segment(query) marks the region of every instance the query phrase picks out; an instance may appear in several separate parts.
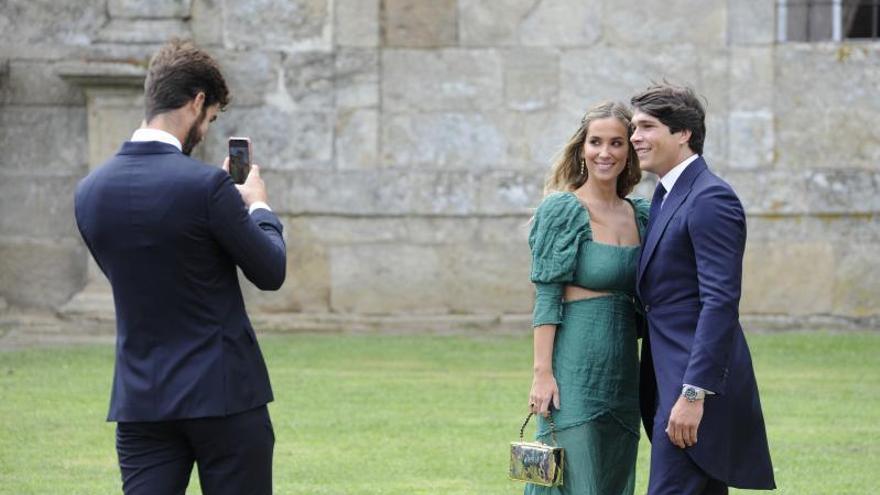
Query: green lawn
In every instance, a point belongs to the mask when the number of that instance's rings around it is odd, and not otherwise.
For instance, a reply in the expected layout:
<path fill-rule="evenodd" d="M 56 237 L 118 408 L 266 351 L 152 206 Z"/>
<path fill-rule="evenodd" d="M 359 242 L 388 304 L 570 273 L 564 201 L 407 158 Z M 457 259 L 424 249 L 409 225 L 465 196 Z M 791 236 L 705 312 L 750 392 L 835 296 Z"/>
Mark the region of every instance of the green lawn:
<path fill-rule="evenodd" d="M 521 485 L 506 479 L 507 448 L 522 421 L 530 378 L 530 337 L 329 335 L 272 335 L 261 338 L 277 397 L 270 409 L 276 429 L 275 492 L 279 494 L 479 494 L 521 494 Z M 880 333 L 840 334 L 810 333 L 749 335 L 762 395 L 780 494 L 866 494 L 880 491 Z M 120 493 L 114 446 L 114 426 L 104 422 L 112 367 L 112 348 L 105 346 L 0 352 L 0 494 L 92 494 Z M 649 445 L 643 439 L 639 460 L 637 493 L 644 493 Z M 200 493 L 194 480 L 190 493 Z"/>

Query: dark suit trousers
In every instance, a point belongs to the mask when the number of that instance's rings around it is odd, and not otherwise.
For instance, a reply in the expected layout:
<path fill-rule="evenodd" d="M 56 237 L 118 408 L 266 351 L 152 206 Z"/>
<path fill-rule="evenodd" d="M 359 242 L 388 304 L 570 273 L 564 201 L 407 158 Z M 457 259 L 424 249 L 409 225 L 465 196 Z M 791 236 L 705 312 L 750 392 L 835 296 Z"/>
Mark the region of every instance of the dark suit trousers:
<path fill-rule="evenodd" d="M 728 495 L 728 488 L 724 483 L 708 477 L 690 457 L 684 450 L 672 444 L 665 431 L 666 423 L 655 418 L 654 429 L 652 433 L 651 460 L 649 480 L 648 495 Z"/>
<path fill-rule="evenodd" d="M 123 490 L 126 495 L 185 495 L 194 462 L 197 466 L 202 493 L 206 495 L 231 494 L 239 495 L 250 494 L 257 495 L 272 494 L 272 460 L 275 437 L 266 405 L 252 410 L 224 417 L 201 418 L 158 422 L 118 422 L 117 427 L 117 449 L 123 484 Z"/>

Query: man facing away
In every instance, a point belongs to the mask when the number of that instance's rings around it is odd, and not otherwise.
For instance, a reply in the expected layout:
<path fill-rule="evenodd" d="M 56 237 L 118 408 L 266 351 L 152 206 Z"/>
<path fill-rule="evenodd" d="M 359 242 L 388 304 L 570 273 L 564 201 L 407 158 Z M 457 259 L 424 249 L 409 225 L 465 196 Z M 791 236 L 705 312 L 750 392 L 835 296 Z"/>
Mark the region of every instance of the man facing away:
<path fill-rule="evenodd" d="M 643 169 L 661 177 L 655 192 L 637 275 L 637 288 L 648 320 L 648 337 L 643 341 L 641 390 L 643 420 L 652 445 L 648 495 L 727 494 L 729 486 L 754 489 L 774 489 L 775 485 L 761 408 L 749 350 L 739 322 L 742 265 L 746 236 L 745 212 L 733 189 L 709 170 L 701 155 L 705 134 L 705 111 L 692 89 L 663 85 L 653 86 L 632 98 L 634 131 L 631 138 Z"/>
<path fill-rule="evenodd" d="M 229 90 L 215 60 L 190 43 L 173 39 L 152 57 L 145 83 L 145 122 L 111 159 L 83 179 L 75 190 L 75 217 L 85 243 L 112 286 L 117 320 L 116 360 L 108 420 L 117 422 L 116 446 L 125 494 L 184 494 L 194 462 L 197 466 L 203 494 L 271 494 L 274 435 L 266 404 L 273 399 L 267 370 L 243 303 L 236 266 L 261 290 L 278 290 L 286 273 L 286 250 L 280 220 L 268 209 L 266 189 L 255 164 L 243 185 L 236 187 L 227 172 L 188 157 L 204 136 L 210 124 L 229 101 Z"/>

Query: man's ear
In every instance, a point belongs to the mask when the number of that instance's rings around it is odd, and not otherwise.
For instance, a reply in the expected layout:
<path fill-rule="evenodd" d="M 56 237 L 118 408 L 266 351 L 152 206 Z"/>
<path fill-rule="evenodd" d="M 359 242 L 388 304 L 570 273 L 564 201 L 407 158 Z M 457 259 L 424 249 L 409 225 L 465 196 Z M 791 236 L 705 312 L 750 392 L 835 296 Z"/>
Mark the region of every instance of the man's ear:
<path fill-rule="evenodd" d="M 683 129 L 680 133 L 679 140 L 679 144 L 683 145 L 687 145 L 689 142 L 692 135 L 692 130 L 688 129 Z"/>
<path fill-rule="evenodd" d="M 204 92 L 200 91 L 191 102 L 192 108 L 196 116 L 200 116 L 204 107 L 206 96 Z"/>

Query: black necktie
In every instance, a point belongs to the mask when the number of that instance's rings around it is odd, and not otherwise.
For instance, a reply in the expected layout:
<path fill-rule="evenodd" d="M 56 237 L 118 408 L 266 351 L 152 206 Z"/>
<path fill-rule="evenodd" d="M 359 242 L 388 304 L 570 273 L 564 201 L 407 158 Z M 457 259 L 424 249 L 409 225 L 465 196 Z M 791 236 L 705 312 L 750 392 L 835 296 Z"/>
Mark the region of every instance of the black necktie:
<path fill-rule="evenodd" d="M 649 215 L 648 225 L 646 231 L 646 236 L 650 231 L 652 226 L 660 212 L 661 206 L 666 193 L 666 189 L 661 182 L 658 182 L 652 199 Z"/>

